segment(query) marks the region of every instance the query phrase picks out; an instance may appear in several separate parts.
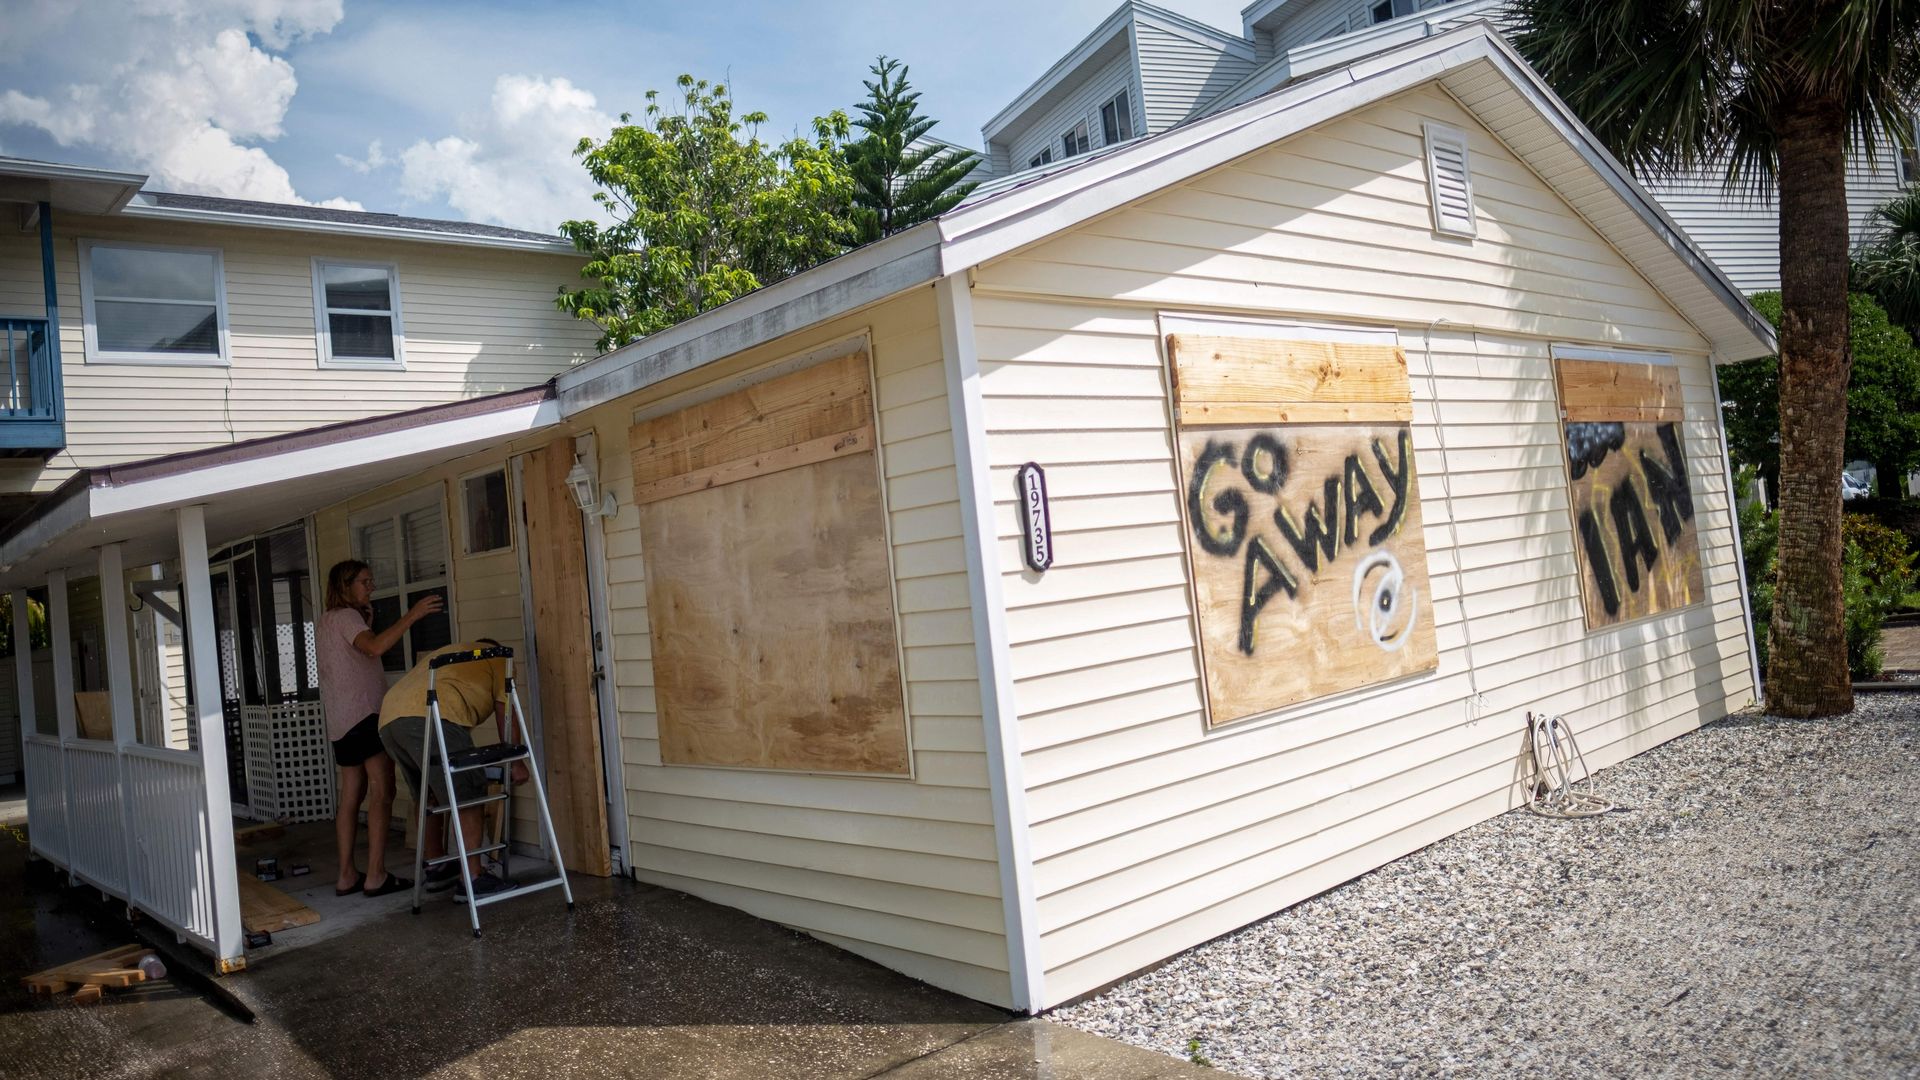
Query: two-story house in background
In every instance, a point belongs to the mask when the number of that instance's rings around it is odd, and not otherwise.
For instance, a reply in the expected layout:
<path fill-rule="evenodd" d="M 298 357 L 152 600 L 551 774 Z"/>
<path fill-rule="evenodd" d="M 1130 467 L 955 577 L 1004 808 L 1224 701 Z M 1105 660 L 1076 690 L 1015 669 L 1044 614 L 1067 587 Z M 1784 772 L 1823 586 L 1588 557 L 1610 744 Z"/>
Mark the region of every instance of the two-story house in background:
<path fill-rule="evenodd" d="M 533 386 L 595 355 L 595 328 L 555 309 L 555 290 L 577 282 L 583 259 L 560 237 L 487 225 L 149 191 L 143 175 L 0 158 L 0 524 L 31 514 L 78 471 L 194 451 Z M 318 696 L 310 642 L 314 574 L 304 533 L 296 527 L 232 543 L 215 554 L 216 603 L 229 722 L 238 724 L 241 709 L 289 706 Z M 368 532 L 366 554 L 378 554 L 382 614 L 429 591 L 448 593 L 444 560 L 429 554 L 445 548 L 447 508 L 432 504 Z M 179 627 L 149 614 L 135 620 L 137 659 L 151 670 L 140 704 L 142 729 L 155 727 L 155 742 L 185 746 L 190 736 Z M 105 694 L 105 655 L 97 637 L 98 578 L 74 579 L 68 600 L 76 628 L 73 680 L 79 694 Z M 18 771 L 11 666 L 0 677 L 0 781 Z M 447 633 L 442 619 L 418 626 L 405 655 Z M 42 657 L 35 680 L 51 683 L 52 657 Z"/>
<path fill-rule="evenodd" d="M 1033 170 L 1059 167 L 1086 154 L 1192 122 L 1305 79 L 1479 18 L 1507 26 L 1505 0 L 1257 0 L 1241 10 L 1242 32 L 1236 35 L 1139 0 L 1128 0 L 982 128 L 988 192 L 1018 183 Z M 1778 288 L 1777 213 L 1768 194 L 1726 190 L 1721 172 L 1709 169 L 1682 176 L 1639 178 L 1666 212 L 1741 289 L 1750 292 Z M 1849 164 L 1848 203 L 1856 244 L 1870 235 L 1873 210 L 1920 178 L 1920 160 L 1896 154 L 1889 139 L 1869 161 L 1863 155 Z"/>

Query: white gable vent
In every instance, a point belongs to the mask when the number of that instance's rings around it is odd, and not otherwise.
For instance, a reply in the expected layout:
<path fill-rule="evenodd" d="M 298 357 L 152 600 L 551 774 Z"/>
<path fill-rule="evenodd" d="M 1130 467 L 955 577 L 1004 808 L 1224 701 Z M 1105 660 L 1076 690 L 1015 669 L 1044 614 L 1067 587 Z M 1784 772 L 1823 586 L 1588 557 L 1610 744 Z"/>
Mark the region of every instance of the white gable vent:
<path fill-rule="evenodd" d="M 1434 227 L 1438 232 L 1471 237 L 1475 235 L 1475 221 L 1472 200 L 1470 158 L 1465 134 L 1459 130 L 1429 122 L 1424 127 L 1430 194 L 1434 217 Z"/>

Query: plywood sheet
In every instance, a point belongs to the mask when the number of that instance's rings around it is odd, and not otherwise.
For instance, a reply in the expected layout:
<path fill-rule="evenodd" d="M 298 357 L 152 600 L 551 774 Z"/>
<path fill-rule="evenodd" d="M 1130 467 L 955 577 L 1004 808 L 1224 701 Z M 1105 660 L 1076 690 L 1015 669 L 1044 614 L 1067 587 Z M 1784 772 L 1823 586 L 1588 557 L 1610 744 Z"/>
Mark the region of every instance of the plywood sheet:
<path fill-rule="evenodd" d="M 295 898 L 250 874 L 240 873 L 237 877 L 243 927 L 248 931 L 273 933 L 318 922 L 321 917 L 309 907 Z"/>
<path fill-rule="evenodd" d="M 1435 669 L 1437 653 L 1411 436 L 1408 425 L 1292 424 L 1258 427 L 1188 427 L 1178 435 L 1186 520 L 1210 717 L 1216 725 L 1325 695 Z"/>
<path fill-rule="evenodd" d="M 909 769 L 902 680 L 898 661 L 885 524 L 875 456 L 870 450 L 682 495 L 640 507 L 662 756 L 666 763 L 905 775 Z"/>
<path fill-rule="evenodd" d="M 1570 359 L 1557 360 L 1562 407 L 1569 422 L 1681 420 L 1683 404 L 1677 367 L 1667 365 Z"/>
<path fill-rule="evenodd" d="M 1706 598 L 1692 489 L 1678 422 L 1626 422 L 1568 422 L 1565 429 L 1576 550 L 1588 629 L 1595 629 L 1695 603 Z"/>
<path fill-rule="evenodd" d="M 631 427 L 630 434 L 635 490 L 647 490 L 657 482 L 871 426 L 873 414 L 867 356 L 863 352 L 831 360 Z"/>
<path fill-rule="evenodd" d="M 1184 406 L 1207 402 L 1282 403 L 1408 403 L 1410 399 L 1405 353 L 1396 345 L 1173 334 L 1167 339 L 1178 400 Z"/>
<path fill-rule="evenodd" d="M 604 770 L 597 709 L 581 515 L 564 480 L 573 462 L 573 438 L 564 436 L 527 455 L 522 480 L 534 620 L 532 631 L 538 663 L 543 753 L 540 759 L 555 830 L 568 870 L 600 876 L 611 874 Z"/>

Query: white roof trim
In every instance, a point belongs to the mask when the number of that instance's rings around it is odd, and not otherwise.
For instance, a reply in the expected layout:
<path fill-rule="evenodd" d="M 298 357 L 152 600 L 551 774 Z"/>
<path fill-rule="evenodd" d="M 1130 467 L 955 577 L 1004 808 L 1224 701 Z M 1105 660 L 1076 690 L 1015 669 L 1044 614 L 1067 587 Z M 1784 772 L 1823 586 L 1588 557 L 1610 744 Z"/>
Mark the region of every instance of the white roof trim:
<path fill-rule="evenodd" d="M 981 128 L 984 141 L 990 143 L 1031 109 L 1048 93 L 1080 68 L 1116 35 L 1125 31 L 1132 18 L 1134 0 L 1126 0 L 1068 53 L 1052 65 L 1032 84 Z"/>
<path fill-rule="evenodd" d="M 1144 22 L 1198 44 L 1206 45 L 1251 61 L 1256 57 L 1253 42 L 1241 36 L 1170 10 L 1136 0 L 1134 7 L 1139 22 Z"/>
<path fill-rule="evenodd" d="M 155 205 L 136 198 L 119 212 L 126 217 L 332 234 L 359 237 L 435 243 L 444 245 L 467 246 L 586 257 L 564 239 L 532 240 L 367 224 Z"/>
<path fill-rule="evenodd" d="M 566 371 L 555 380 L 563 414 L 569 416 L 758 344 L 853 311 L 911 287 L 932 282 L 937 277 L 939 233 L 934 223 L 926 223 L 863 247 Z"/>

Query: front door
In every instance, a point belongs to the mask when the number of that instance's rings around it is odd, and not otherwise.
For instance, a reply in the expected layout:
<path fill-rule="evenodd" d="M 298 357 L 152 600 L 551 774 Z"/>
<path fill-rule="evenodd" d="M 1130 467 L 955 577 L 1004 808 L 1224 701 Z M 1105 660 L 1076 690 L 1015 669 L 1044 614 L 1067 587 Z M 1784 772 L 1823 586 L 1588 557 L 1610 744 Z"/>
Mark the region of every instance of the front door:
<path fill-rule="evenodd" d="M 562 437 L 526 455 L 521 472 L 534 625 L 532 630 L 538 675 L 544 778 L 560 848 L 568 870 L 605 877 L 611 872 L 606 779 L 603 765 L 582 516 L 565 479 L 574 462 L 572 437 Z"/>

